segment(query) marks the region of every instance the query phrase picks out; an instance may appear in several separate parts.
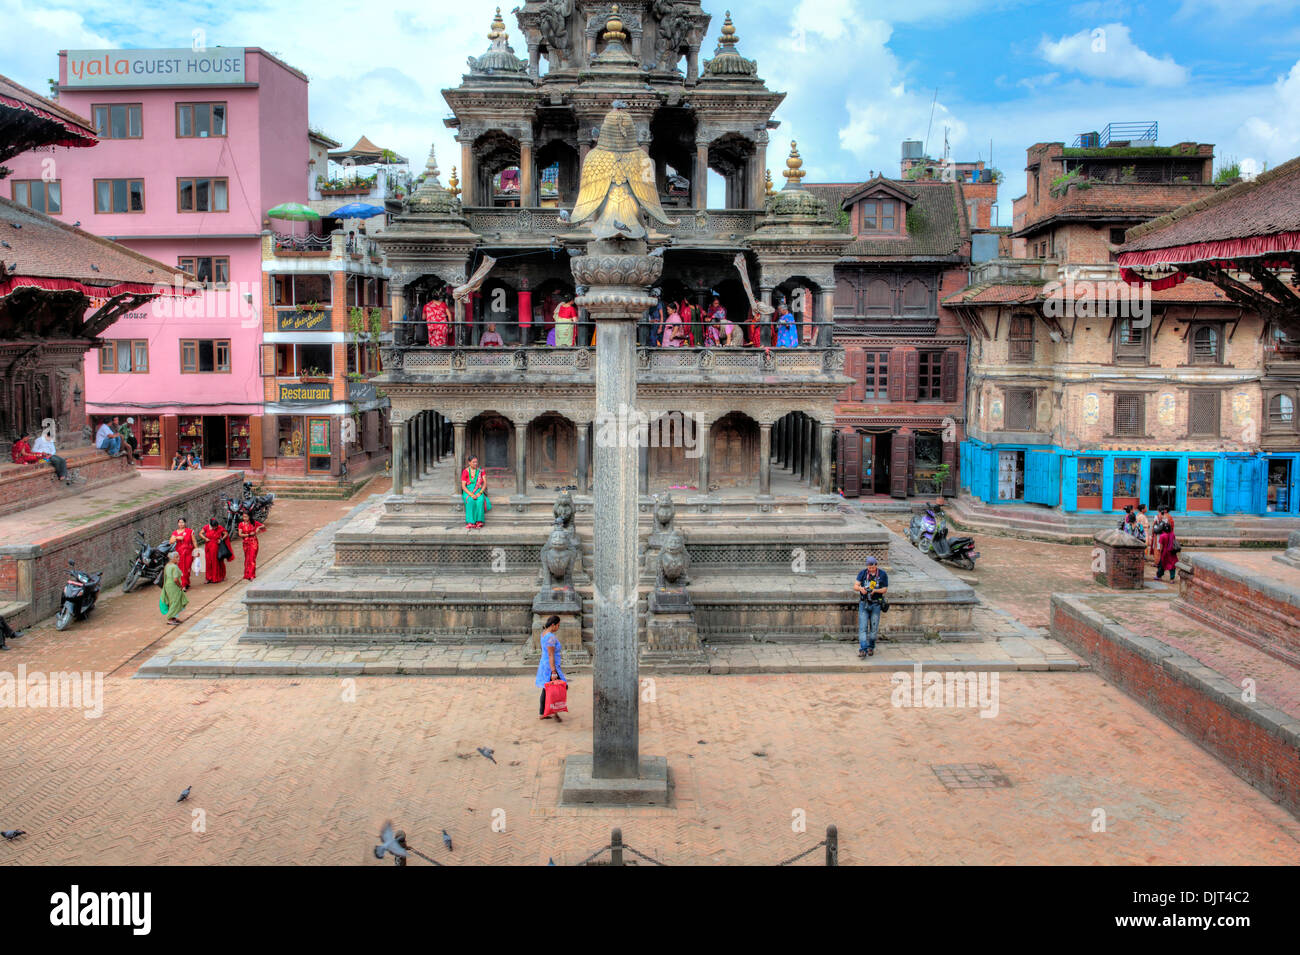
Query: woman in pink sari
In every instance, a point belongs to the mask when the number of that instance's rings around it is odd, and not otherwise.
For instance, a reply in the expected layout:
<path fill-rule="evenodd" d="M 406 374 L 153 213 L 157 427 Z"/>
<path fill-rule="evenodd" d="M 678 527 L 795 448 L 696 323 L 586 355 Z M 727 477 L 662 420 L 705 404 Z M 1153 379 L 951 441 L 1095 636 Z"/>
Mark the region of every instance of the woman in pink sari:
<path fill-rule="evenodd" d="M 425 305 L 423 315 L 428 331 L 428 345 L 436 347 L 442 347 L 447 345 L 449 324 L 451 320 L 451 315 L 447 303 L 441 298 L 435 298 Z"/>

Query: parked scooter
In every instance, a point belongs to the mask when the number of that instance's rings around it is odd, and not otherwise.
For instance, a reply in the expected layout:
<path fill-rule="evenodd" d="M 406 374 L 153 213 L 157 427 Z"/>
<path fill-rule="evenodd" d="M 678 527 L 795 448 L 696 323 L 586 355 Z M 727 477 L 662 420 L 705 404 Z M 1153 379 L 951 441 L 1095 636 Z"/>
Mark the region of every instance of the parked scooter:
<path fill-rule="evenodd" d="M 149 547 L 142 531 L 136 531 L 138 541 L 136 553 L 131 567 L 124 581 L 123 593 L 131 593 L 144 581 L 150 581 L 161 587 L 163 580 L 162 575 L 173 546 L 169 540 L 155 547 Z"/>
<path fill-rule="evenodd" d="M 100 589 L 102 573 L 90 574 L 76 570 L 74 561 L 69 560 L 69 577 L 63 590 L 63 603 L 55 618 L 56 630 L 65 630 L 72 620 L 86 618 L 94 608 Z"/>
<path fill-rule="evenodd" d="M 947 561 L 968 570 L 975 570 L 975 560 L 981 555 L 974 550 L 975 542 L 971 536 L 948 537 L 948 529 L 945 524 L 934 534 L 929 552 L 930 557 L 939 561 Z"/>
<path fill-rule="evenodd" d="M 933 538 L 943 524 L 941 505 L 927 503 L 925 513 L 920 515 L 914 515 L 908 529 L 906 536 L 911 543 L 924 553 L 928 553 L 931 549 Z"/>

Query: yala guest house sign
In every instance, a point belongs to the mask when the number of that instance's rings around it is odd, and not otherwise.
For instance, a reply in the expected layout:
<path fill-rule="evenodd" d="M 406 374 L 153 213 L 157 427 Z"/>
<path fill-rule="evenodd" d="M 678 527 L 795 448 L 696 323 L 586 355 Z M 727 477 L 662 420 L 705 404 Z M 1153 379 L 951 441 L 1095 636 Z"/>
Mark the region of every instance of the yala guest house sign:
<path fill-rule="evenodd" d="M 129 50 L 66 50 L 67 72 L 64 87 L 219 85 L 245 82 L 245 49 L 241 47 L 217 47 L 203 50 L 193 50 L 189 48 Z"/>

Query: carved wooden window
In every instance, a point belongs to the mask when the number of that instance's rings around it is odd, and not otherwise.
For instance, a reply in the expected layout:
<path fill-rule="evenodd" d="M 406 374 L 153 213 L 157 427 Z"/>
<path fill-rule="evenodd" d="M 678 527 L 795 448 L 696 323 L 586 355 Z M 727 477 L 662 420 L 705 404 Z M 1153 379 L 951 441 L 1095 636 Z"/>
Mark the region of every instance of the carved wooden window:
<path fill-rule="evenodd" d="M 1283 394 L 1275 394 L 1269 399 L 1268 418 L 1270 426 L 1288 431 L 1294 427 L 1295 419 L 1295 400 L 1291 395 Z"/>
<path fill-rule="evenodd" d="M 1221 393 L 1217 391 L 1192 391 L 1189 397 L 1189 436 L 1216 437 L 1220 435 L 1220 403 Z"/>
<path fill-rule="evenodd" d="M 920 351 L 919 356 L 917 387 L 917 401 L 937 401 L 942 399 L 942 367 L 943 351 Z"/>
<path fill-rule="evenodd" d="M 1121 319 L 1116 324 L 1114 350 L 1116 363 L 1147 364 L 1148 346 L 1147 328 L 1135 324 L 1131 319 Z"/>
<path fill-rule="evenodd" d="M 1191 350 L 1190 359 L 1192 364 L 1217 364 L 1222 362 L 1222 336 L 1219 327 L 1210 325 L 1201 325 L 1194 327 L 1191 336 Z"/>
<path fill-rule="evenodd" d="M 1145 437 L 1145 394 L 1116 394 L 1114 400 L 1114 435 L 1122 437 Z"/>
<path fill-rule="evenodd" d="M 863 378 L 864 400 L 888 400 L 889 351 L 866 351 L 865 356 L 865 368 Z"/>
<path fill-rule="evenodd" d="M 1014 431 L 1030 431 L 1034 429 L 1036 418 L 1036 392 L 1032 389 L 1018 389 L 1014 388 L 1006 390 L 1005 430 Z"/>
<path fill-rule="evenodd" d="M 1019 363 L 1032 362 L 1034 355 L 1034 343 L 1033 316 L 1025 314 L 1012 315 L 1010 325 L 1009 336 L 1009 361 Z"/>

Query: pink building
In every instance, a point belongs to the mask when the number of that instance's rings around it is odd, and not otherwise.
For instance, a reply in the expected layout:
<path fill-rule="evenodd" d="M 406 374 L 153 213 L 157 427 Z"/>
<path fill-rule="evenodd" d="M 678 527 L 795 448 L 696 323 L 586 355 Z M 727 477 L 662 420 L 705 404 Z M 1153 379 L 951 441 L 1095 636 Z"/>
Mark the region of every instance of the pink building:
<path fill-rule="evenodd" d="M 265 210 L 283 202 L 308 201 L 308 78 L 259 48 L 60 51 L 59 104 L 90 119 L 101 140 L 93 149 L 32 151 L 10 161 L 14 171 L 6 181 L 12 198 L 192 273 L 208 290 L 183 304 L 159 304 L 124 317 L 109 330 L 104 347 L 86 358 L 86 406 L 93 423 L 106 416 L 133 417 L 145 464 L 168 466 L 175 452 L 195 451 L 210 465 L 262 470 L 262 418 L 264 395 L 260 357 L 263 324 L 262 237 Z"/>

